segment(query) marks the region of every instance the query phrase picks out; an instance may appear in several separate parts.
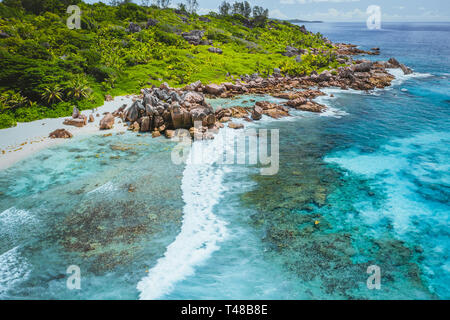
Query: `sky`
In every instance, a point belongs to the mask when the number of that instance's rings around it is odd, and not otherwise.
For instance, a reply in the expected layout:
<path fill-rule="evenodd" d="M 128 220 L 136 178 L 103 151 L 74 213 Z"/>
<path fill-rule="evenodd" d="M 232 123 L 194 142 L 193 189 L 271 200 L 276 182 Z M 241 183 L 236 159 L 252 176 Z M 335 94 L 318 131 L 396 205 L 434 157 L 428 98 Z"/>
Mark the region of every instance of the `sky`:
<path fill-rule="evenodd" d="M 271 18 L 286 19 L 318 20 L 328 22 L 359 22 L 366 21 L 369 16 L 366 12 L 367 8 L 371 5 L 376 5 L 380 7 L 382 21 L 389 22 L 450 22 L 450 0 L 248 0 L 251 5 L 258 5 L 269 9 Z M 200 9 L 199 14 L 206 14 L 211 11 L 217 11 L 218 7 L 223 0 L 198 0 Z M 186 0 L 172 0 L 172 7 L 180 2 L 184 2 Z M 94 0 L 85 0 L 85 2 L 99 2 Z M 141 0 L 134 0 L 134 2 L 139 4 Z M 234 0 L 228 0 L 228 2 L 234 2 Z M 103 0 L 103 2 L 108 2 L 108 0 Z"/>

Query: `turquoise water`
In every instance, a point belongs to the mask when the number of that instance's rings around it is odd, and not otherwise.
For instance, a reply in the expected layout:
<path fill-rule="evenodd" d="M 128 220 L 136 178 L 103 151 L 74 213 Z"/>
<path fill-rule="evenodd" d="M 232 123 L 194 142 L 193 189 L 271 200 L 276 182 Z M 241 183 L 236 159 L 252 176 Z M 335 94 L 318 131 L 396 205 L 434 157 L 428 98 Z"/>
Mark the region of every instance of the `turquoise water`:
<path fill-rule="evenodd" d="M 128 133 L 124 135 L 79 137 L 67 144 L 43 151 L 0 173 L 0 298 L 93 299 L 419 299 L 450 299 L 449 252 L 450 141 L 449 48 L 450 24 L 386 24 L 381 31 L 366 30 L 363 24 L 311 24 L 309 28 L 323 33 L 332 40 L 362 44 L 363 48 L 382 47 L 383 59 L 394 56 L 417 71 L 410 77 L 399 76 L 391 88 L 366 94 L 329 89 L 336 97 L 319 99 L 332 108 L 325 116 L 295 111 L 292 117 L 280 120 L 263 119 L 260 123 L 246 124 L 247 128 L 280 129 L 280 170 L 276 176 L 260 176 L 257 166 L 216 164 L 219 154 L 215 151 L 220 139 L 194 145 L 210 149 L 203 164 L 174 165 L 170 158 L 174 142 Z M 66 288 L 66 268 L 76 264 L 81 268 L 82 290 L 72 292 Z M 381 269 L 381 290 L 367 290 L 368 265 L 378 265 Z M 212 101 L 215 106 L 243 105 L 267 98 L 255 96 L 226 101 Z M 202 151 L 194 149 L 191 154 L 199 155 Z M 230 137 L 237 132 L 224 130 Z"/>

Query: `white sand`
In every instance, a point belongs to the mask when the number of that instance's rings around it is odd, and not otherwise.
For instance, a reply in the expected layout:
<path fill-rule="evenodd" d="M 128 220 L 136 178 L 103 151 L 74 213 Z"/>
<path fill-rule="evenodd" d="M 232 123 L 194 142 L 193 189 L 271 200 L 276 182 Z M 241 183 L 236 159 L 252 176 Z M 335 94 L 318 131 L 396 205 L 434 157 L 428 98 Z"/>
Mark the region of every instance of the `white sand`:
<path fill-rule="evenodd" d="M 0 170 L 6 169 L 21 160 L 45 148 L 59 144 L 70 142 L 71 139 L 51 139 L 47 136 L 56 129 L 66 129 L 75 136 L 83 134 L 104 134 L 122 132 L 127 130 L 123 123 L 119 124 L 117 118 L 113 130 L 99 131 L 99 123 L 105 112 L 114 112 L 124 104 L 131 105 L 133 96 L 117 97 L 112 101 L 103 103 L 105 104 L 94 111 L 94 117 L 95 121 L 92 123 L 88 123 L 85 127 L 81 128 L 63 125 L 64 120 L 69 117 L 46 119 L 25 123 L 20 123 L 15 127 L 0 130 Z M 92 109 L 80 112 L 88 117 L 92 113 Z M 101 117 L 96 117 L 97 112 Z"/>

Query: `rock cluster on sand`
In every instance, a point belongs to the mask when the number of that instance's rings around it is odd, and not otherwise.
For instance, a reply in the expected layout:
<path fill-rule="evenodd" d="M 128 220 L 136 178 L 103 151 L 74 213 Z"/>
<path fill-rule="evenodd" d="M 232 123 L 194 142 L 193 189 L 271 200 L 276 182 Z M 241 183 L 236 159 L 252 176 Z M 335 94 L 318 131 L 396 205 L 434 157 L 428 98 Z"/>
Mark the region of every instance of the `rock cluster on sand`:
<path fill-rule="evenodd" d="M 65 119 L 63 124 L 66 125 L 78 127 L 83 127 L 87 124 L 88 120 L 88 118 L 84 115 L 81 114 L 77 107 L 73 107 L 72 118 L 69 118 Z"/>

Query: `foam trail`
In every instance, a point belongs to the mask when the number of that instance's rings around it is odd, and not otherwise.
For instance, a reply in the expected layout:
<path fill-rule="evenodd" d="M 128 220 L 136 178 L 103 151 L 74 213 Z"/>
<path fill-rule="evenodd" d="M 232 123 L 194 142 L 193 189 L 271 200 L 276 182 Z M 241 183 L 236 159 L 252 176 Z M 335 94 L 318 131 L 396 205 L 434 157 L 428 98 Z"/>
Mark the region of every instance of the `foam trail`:
<path fill-rule="evenodd" d="M 184 215 L 181 231 L 173 243 L 168 246 L 164 256 L 158 260 L 156 265 L 149 271 L 149 275 L 138 283 L 137 288 L 140 292 L 140 300 L 148 300 L 157 299 L 171 292 L 177 282 L 181 281 L 195 273 L 195 268 L 207 260 L 213 252 L 219 249 L 218 243 L 226 238 L 226 224 L 215 216 L 213 209 L 219 200 L 223 191 L 222 182 L 224 170 L 213 165 L 223 153 L 218 152 L 222 140 L 219 134 L 214 141 L 199 141 L 194 143 L 191 149 L 184 172 L 182 182 L 183 199 L 185 203 L 183 211 Z M 199 156 L 203 158 L 202 164 L 197 164 Z"/>
<path fill-rule="evenodd" d="M 100 193 L 107 193 L 117 191 L 117 187 L 111 182 L 107 182 L 107 183 L 87 193 L 87 194 Z"/>
<path fill-rule="evenodd" d="M 396 78 L 392 81 L 391 87 L 392 86 L 397 86 L 410 79 L 415 78 L 423 78 L 432 77 L 433 75 L 429 73 L 422 73 L 414 72 L 411 74 L 405 75 L 401 69 L 388 69 L 386 70 Z"/>
<path fill-rule="evenodd" d="M 7 292 L 14 286 L 23 281 L 27 279 L 30 273 L 30 266 L 24 258 L 20 256 L 19 247 L 16 247 L 0 255 L 0 298 L 6 298 Z"/>

